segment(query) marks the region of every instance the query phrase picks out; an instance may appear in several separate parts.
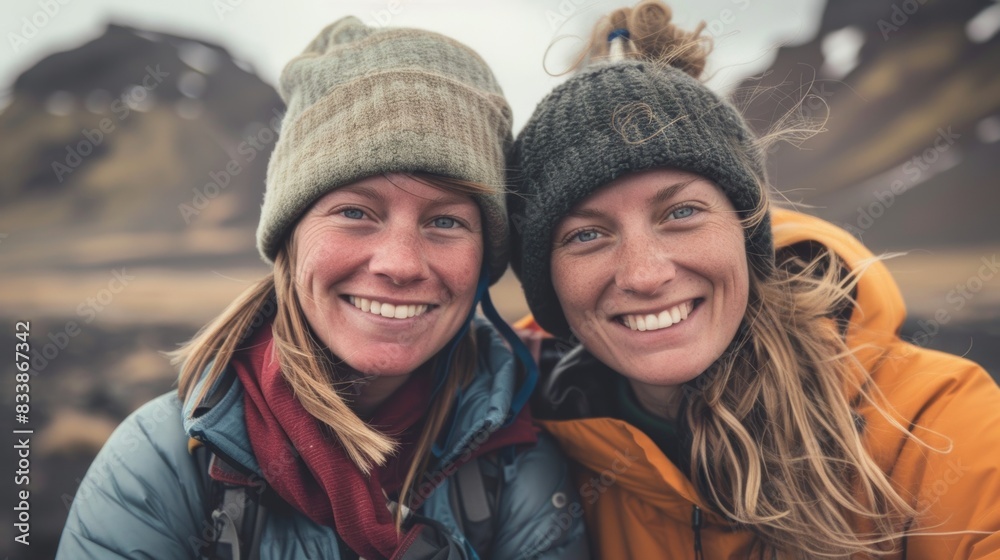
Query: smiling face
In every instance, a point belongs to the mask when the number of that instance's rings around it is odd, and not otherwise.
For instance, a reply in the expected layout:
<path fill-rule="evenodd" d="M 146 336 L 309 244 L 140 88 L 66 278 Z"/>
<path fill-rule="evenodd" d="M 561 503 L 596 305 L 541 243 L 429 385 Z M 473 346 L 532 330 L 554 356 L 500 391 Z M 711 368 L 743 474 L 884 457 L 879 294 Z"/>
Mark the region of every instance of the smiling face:
<path fill-rule="evenodd" d="M 713 183 L 697 175 L 670 169 L 657 169 L 629 174 L 608 184 L 575 206 L 555 229 L 551 259 L 553 285 L 572 331 L 596 358 L 633 381 L 656 386 L 675 386 L 697 377 L 722 355 L 737 331 L 747 305 L 749 281 L 744 236 L 738 215 L 727 197 Z"/>
<path fill-rule="evenodd" d="M 322 197 L 304 214 L 294 229 L 295 253 L 293 263 L 298 301 L 316 338 L 349 367 L 365 375 L 396 376 L 409 374 L 431 358 L 457 333 L 472 307 L 483 256 L 483 237 L 479 207 L 470 196 L 435 188 L 404 174 L 370 177 L 339 188 Z"/>

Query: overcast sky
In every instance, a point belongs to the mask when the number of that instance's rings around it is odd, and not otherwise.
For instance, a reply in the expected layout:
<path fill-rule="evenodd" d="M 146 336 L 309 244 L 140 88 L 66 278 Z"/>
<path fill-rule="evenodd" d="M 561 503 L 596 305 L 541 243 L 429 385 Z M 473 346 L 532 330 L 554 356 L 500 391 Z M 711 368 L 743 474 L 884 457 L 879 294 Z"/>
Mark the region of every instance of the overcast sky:
<path fill-rule="evenodd" d="M 4 106 L 15 77 L 50 53 L 73 48 L 100 35 L 109 21 L 189 37 L 225 46 L 236 58 L 250 63 L 263 80 L 274 85 L 283 65 L 300 51 L 326 25 L 346 15 L 355 15 L 370 24 L 426 28 L 447 34 L 473 47 L 486 59 L 498 77 L 515 113 L 515 131 L 521 127 L 540 98 L 561 80 L 545 73 L 563 69 L 568 53 L 575 52 L 595 21 L 611 9 L 636 3 L 622 0 L 269 0 L 172 0 L 156 2 L 133 0 L 5 0 L 0 10 L 0 30 L 4 37 L 0 59 L 0 107 Z M 796 44 L 809 40 L 817 31 L 824 0 L 689 0 L 673 4 L 676 22 L 689 28 L 703 19 L 717 44 L 708 71 L 713 77 L 708 84 L 721 91 L 728 91 L 743 77 L 766 69 L 780 44 Z"/>

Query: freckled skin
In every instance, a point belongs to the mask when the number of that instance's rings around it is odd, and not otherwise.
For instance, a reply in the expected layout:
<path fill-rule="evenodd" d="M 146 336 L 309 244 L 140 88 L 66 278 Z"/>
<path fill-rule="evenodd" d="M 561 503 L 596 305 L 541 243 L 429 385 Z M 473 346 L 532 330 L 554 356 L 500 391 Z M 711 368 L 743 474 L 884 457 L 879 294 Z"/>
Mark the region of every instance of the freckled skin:
<path fill-rule="evenodd" d="M 572 331 L 595 357 L 630 380 L 644 406 L 662 412 L 669 408 L 677 386 L 702 374 L 723 352 L 734 337 L 747 307 L 749 281 L 743 228 L 731 203 L 718 186 L 698 175 L 671 169 L 655 169 L 630 174 L 611 182 L 578 204 L 558 225 L 553 236 L 552 273 L 555 290 Z M 664 330 L 635 332 L 616 320 L 624 314 L 655 313 L 691 299 L 700 302 L 688 318 Z"/>
<path fill-rule="evenodd" d="M 294 267 L 299 302 L 316 338 L 349 367 L 362 374 L 383 379 L 382 383 L 391 389 L 402 384 L 409 374 L 433 357 L 457 333 L 471 309 L 483 256 L 483 237 L 479 207 L 469 196 L 447 192 L 398 173 L 366 178 L 328 193 L 314 204 L 299 221 L 293 232 L 297 246 Z M 404 320 L 386 319 L 358 309 L 347 300 L 348 295 L 388 302 L 431 305 L 425 314 Z"/>

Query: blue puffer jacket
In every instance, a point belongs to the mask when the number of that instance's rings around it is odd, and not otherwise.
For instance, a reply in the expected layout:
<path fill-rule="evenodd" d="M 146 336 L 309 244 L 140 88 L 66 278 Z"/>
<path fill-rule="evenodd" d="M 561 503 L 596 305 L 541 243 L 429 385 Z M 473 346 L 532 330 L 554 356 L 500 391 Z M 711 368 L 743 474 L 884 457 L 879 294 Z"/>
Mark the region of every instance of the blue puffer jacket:
<path fill-rule="evenodd" d="M 192 420 L 175 393 L 166 394 L 141 407 L 119 426 L 93 462 L 76 495 L 56 554 L 59 559 L 112 558 L 171 560 L 195 558 L 213 527 L 206 521 L 206 495 L 201 468 L 188 451 L 189 437 L 198 438 L 260 476 L 261 468 L 253 454 L 244 420 L 243 386 L 236 379 L 225 391 L 209 410 Z M 579 501 L 564 459 L 553 441 L 543 434 L 535 447 L 519 452 L 505 470 L 490 558 L 589 559 L 582 517 L 566 506 Z M 469 387 L 461 393 L 441 464 L 457 458 L 480 430 L 495 431 L 507 415 L 516 383 L 516 366 L 512 355 L 491 325 L 478 319 L 475 324 L 480 353 L 479 368 Z M 297 511 L 286 515 L 268 515 L 261 534 L 260 559 L 342 559 L 334 529 L 318 525 Z M 466 558 L 476 558 L 458 528 L 449 497 L 450 478 L 445 480 L 422 505 L 419 513 L 441 523 L 449 532 Z"/>

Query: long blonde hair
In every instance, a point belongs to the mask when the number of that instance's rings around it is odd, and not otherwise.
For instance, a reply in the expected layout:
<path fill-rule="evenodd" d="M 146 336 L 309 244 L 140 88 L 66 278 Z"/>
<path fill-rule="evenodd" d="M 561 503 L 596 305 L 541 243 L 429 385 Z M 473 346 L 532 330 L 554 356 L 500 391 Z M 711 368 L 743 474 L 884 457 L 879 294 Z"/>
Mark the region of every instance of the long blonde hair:
<path fill-rule="evenodd" d="M 192 398 L 195 407 L 203 401 L 236 352 L 242 349 L 255 329 L 267 323 L 273 314 L 273 337 L 282 375 L 305 410 L 333 433 L 356 466 L 367 475 L 375 465 L 383 465 L 398 447 L 393 438 L 375 429 L 358 416 L 345 401 L 346 391 L 353 383 L 338 373 L 338 366 L 314 336 L 299 303 L 295 279 L 296 246 L 290 234 L 274 260 L 273 271 L 246 290 L 219 315 L 199 331 L 189 342 L 170 354 L 173 364 L 180 366 L 179 393 L 182 402 Z M 451 410 L 457 391 L 471 380 L 476 364 L 476 346 L 474 334 L 470 331 L 460 340 L 452 358 L 448 377 L 432 402 L 399 496 L 399 504 L 409 505 L 413 490 L 424 475 L 431 457 L 431 450 Z M 442 190 L 470 195 L 492 193 L 491 189 L 476 183 L 425 173 L 413 173 L 411 177 Z M 395 517 L 398 530 L 403 522 L 404 508 L 396 508 Z M 202 388 L 198 394 L 194 394 L 199 382 Z"/>
<path fill-rule="evenodd" d="M 749 300 L 743 323 L 724 356 L 684 388 L 680 419 L 691 435 L 690 474 L 699 491 L 723 516 L 758 535 L 757 552 L 762 556 L 848 558 L 855 554 L 882 555 L 898 547 L 908 523 L 919 514 L 897 490 L 864 446 L 857 402 L 851 402 L 850 393 L 888 417 L 871 377 L 846 344 L 842 330 L 846 325 L 845 310 L 853 309 L 852 293 L 864 269 L 849 271 L 835 254 L 817 246 L 777 251 L 775 272 L 749 267 Z M 626 29 L 630 38 L 621 54 L 658 64 L 669 64 L 699 79 L 712 44 L 700 35 L 704 25 L 689 33 L 673 26 L 671 8 L 655 0 L 613 12 L 596 25 L 590 44 L 574 65 L 609 57 L 608 36 L 613 29 Z M 766 188 L 762 188 L 759 206 L 742 219 L 745 228 L 754 228 L 771 209 Z M 760 139 L 759 149 L 765 154 L 765 144 L 781 135 L 772 134 Z M 904 426 L 894 423 L 908 437 L 913 437 Z M 800 136 L 803 129 L 793 129 L 790 136 Z M 766 187 L 764 178 L 757 177 L 758 185 Z"/>

